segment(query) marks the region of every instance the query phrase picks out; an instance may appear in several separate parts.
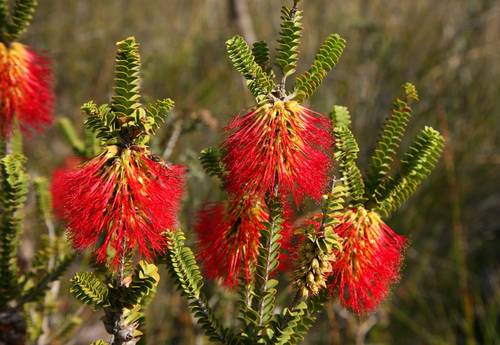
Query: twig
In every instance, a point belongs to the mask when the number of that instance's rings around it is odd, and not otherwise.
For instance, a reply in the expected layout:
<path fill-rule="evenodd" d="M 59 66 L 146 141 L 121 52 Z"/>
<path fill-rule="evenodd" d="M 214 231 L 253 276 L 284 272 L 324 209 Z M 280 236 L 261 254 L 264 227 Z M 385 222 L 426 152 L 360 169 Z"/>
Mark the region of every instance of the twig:
<path fill-rule="evenodd" d="M 172 133 L 169 139 L 162 155 L 163 160 L 168 160 L 168 159 L 171 155 L 177 143 L 179 138 L 182 131 L 183 120 L 182 119 L 178 119 L 178 120 L 174 122 L 173 129 Z"/>
<path fill-rule="evenodd" d="M 373 314 L 369 316 L 367 320 L 361 323 L 357 329 L 356 334 L 356 345 L 364 345 L 365 343 L 366 336 L 371 329 L 376 325 L 378 320 L 376 316 L 376 314 Z"/>

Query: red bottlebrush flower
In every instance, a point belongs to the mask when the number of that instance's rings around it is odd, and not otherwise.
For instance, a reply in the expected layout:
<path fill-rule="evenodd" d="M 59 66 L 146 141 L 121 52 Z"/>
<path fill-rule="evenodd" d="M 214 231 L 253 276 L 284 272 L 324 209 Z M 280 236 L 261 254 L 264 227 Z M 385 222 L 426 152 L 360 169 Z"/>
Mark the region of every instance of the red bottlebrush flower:
<path fill-rule="evenodd" d="M 199 248 L 198 255 L 203 264 L 207 276 L 211 279 L 223 278 L 224 286 L 233 287 L 238 283 L 239 275 L 244 274 L 246 278 L 250 278 L 251 263 L 255 261 L 259 245 L 260 233 L 264 226 L 262 223 L 268 219 L 268 214 L 262 202 L 253 203 L 247 199 L 240 202 L 228 203 L 218 203 L 210 205 L 199 213 L 197 226 L 195 228 L 199 239 L 198 244 Z"/>
<path fill-rule="evenodd" d="M 141 255 L 148 259 L 165 249 L 165 240 L 161 233 L 174 228 L 182 194 L 185 170 L 182 166 L 168 165 L 151 156 L 144 148 L 132 147 L 120 150 L 115 146 L 110 146 L 105 152 L 74 169 L 67 170 L 55 191 L 56 195 L 60 195 L 64 205 L 64 218 L 67 223 L 69 236 L 75 248 L 84 249 L 90 246 L 96 246 L 97 261 L 103 263 L 108 257 L 108 253 L 114 254 L 113 263 L 116 267 L 122 255 L 136 248 Z"/>
<path fill-rule="evenodd" d="M 280 233 L 281 237 L 280 243 L 281 249 L 279 259 L 279 264 L 277 270 L 279 272 L 288 272 L 292 270 L 297 246 L 297 240 L 294 235 L 294 229 L 292 220 L 294 216 L 293 212 L 289 204 L 285 202 L 283 209 L 283 221 L 281 225 L 281 229 Z"/>
<path fill-rule="evenodd" d="M 228 136 L 224 144 L 226 154 L 224 161 L 228 170 L 227 186 L 229 191 L 239 196 L 248 195 L 264 196 L 267 191 L 272 193 L 277 184 L 282 194 L 292 194 L 297 202 L 306 194 L 316 200 L 320 199 L 328 180 L 328 171 L 330 167 L 330 152 L 333 141 L 330 131 L 330 120 L 326 117 L 302 106 L 295 101 L 287 101 L 264 105 L 242 116 L 238 116 L 225 128 Z"/>
<path fill-rule="evenodd" d="M 203 265 L 207 276 L 211 279 L 222 278 L 224 286 L 234 287 L 242 274 L 248 281 L 251 276 L 251 268 L 257 257 L 261 231 L 265 228 L 265 224 L 269 219 L 269 212 L 263 200 L 247 197 L 238 202 L 234 198 L 227 203 L 214 203 L 199 212 L 197 224 L 195 230 L 198 235 L 198 256 Z M 290 249 L 292 229 L 285 217 L 281 233 L 282 237 L 280 242 L 284 249 Z M 283 269 L 287 267 L 288 256 L 286 252 L 282 252 L 280 256 L 280 265 L 277 269 Z M 284 210 L 284 217 L 289 216 L 289 211 Z"/>
<path fill-rule="evenodd" d="M 402 253 L 405 243 L 405 238 L 393 232 L 381 219 L 378 214 L 372 211 L 368 211 L 363 208 L 359 208 L 348 212 L 343 216 L 342 223 L 336 227 L 335 231 L 343 240 L 342 252 L 336 253 L 336 259 L 332 262 L 333 270 L 333 283 L 330 288 L 338 288 L 341 304 L 357 313 L 371 312 L 387 294 L 392 283 L 399 279 L 399 271 L 402 259 Z"/>
<path fill-rule="evenodd" d="M 0 42 L 0 133 L 1 137 L 9 137 L 12 130 L 12 124 L 15 117 L 23 131 L 31 129 L 39 130 L 52 122 L 53 93 L 51 89 L 52 77 L 48 62 L 46 59 L 38 55 L 27 47 L 19 43 L 12 43 L 9 47 Z"/>
<path fill-rule="evenodd" d="M 82 159 L 78 157 L 72 156 L 66 159 L 64 164 L 62 167 L 55 169 L 52 175 L 51 185 L 52 205 L 55 214 L 59 219 L 64 219 L 65 205 L 63 199 L 66 192 L 64 189 L 63 185 L 66 175 L 71 171 L 76 170 L 78 166 L 82 163 Z"/>

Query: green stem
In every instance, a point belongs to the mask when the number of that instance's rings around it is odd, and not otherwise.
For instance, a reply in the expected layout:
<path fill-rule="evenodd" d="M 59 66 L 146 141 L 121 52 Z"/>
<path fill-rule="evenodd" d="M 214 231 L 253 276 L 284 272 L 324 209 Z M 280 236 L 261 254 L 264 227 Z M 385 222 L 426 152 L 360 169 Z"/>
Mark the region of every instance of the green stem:
<path fill-rule="evenodd" d="M 270 220 L 266 230 L 262 231 L 257 264 L 255 272 L 256 291 L 255 306 L 257 313 L 257 318 L 256 322 L 258 330 L 257 334 L 261 340 L 264 335 L 266 328 L 272 316 L 275 305 L 275 297 L 276 291 L 273 287 L 278 283 L 270 278 L 270 275 L 277 266 L 279 262 L 279 257 L 280 247 L 279 243 L 282 218 L 282 211 L 281 204 L 275 192 L 275 196 L 270 198 L 267 203 L 270 211 Z"/>
<path fill-rule="evenodd" d="M 327 292 L 324 290 L 317 295 L 310 297 L 304 302 L 300 302 L 300 298 L 278 322 L 277 332 L 274 335 L 270 342 L 272 344 L 282 345 L 289 344 L 297 344 L 302 340 L 314 323 L 316 319 L 316 315 L 323 309 L 324 304 L 327 299 Z"/>

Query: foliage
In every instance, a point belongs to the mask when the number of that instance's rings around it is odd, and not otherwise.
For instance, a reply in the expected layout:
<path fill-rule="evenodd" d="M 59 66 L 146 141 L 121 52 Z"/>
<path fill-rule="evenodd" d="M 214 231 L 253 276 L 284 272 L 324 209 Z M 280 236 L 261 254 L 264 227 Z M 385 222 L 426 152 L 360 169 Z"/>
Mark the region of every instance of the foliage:
<path fill-rule="evenodd" d="M 71 281 L 72 282 L 71 293 L 82 303 L 94 306 L 95 308 L 103 306 L 108 304 L 108 298 L 109 290 L 107 286 L 102 282 L 91 272 L 82 272 L 75 274 Z"/>
<path fill-rule="evenodd" d="M 385 215 L 389 215 L 401 206 L 401 204 L 405 201 L 415 192 L 417 188 L 431 172 L 436 164 L 443 149 L 444 143 L 444 139 L 440 133 L 430 127 L 425 127 L 418 136 L 405 154 L 401 162 L 401 169 L 400 173 L 386 185 L 377 197 L 377 210 Z"/>
<path fill-rule="evenodd" d="M 359 151 L 357 142 L 350 129 L 351 123 L 349 111 L 345 107 L 335 106 L 331 114 L 332 119 L 335 125 L 334 130 L 337 140 L 337 150 L 335 157 L 342 180 L 347 189 L 347 194 L 350 199 L 349 205 L 355 207 L 361 205 L 374 208 L 378 213 L 388 217 L 395 211 L 415 192 L 417 188 L 430 173 L 435 166 L 442 151 L 444 143 L 444 139 L 440 133 L 430 127 L 425 127 L 402 158 L 399 172 L 392 173 L 392 163 L 404 135 L 410 116 L 410 109 L 405 101 L 398 98 L 394 103 L 395 107 L 382 130 L 379 140 L 372 156 L 370 172 L 366 181 L 356 163 Z M 416 89 L 411 83 L 406 83 L 403 87 L 407 99 L 418 100 L 418 95 Z M 368 186 L 367 191 L 364 186 Z"/>
<path fill-rule="evenodd" d="M 371 192 L 376 195 L 381 192 L 372 186 L 381 187 L 391 168 L 391 164 L 403 137 L 405 133 L 406 128 L 411 116 L 411 109 L 409 106 L 409 101 L 418 101 L 418 95 L 414 86 L 407 82 L 403 87 L 404 93 L 404 97 L 398 98 L 394 101 L 393 109 L 385 124 L 372 157 L 370 171 L 368 176 Z"/>
<path fill-rule="evenodd" d="M 102 309 L 104 312 L 103 322 L 107 331 L 113 336 L 113 344 L 130 344 L 138 342 L 143 335 L 141 328 L 144 327 L 144 309 L 149 303 L 153 297 L 160 279 L 157 266 L 140 260 L 134 272 L 120 280 L 116 280 L 110 281 L 107 277 L 105 282 L 94 273 L 90 272 L 82 272 L 76 273 L 72 280 L 71 292 L 80 302 L 91 306 L 96 310 Z"/>
<path fill-rule="evenodd" d="M 359 152 L 359 147 L 350 129 L 351 122 L 349 113 L 346 107 L 339 106 L 335 106 L 331 114 L 332 120 L 335 125 L 334 132 L 337 150 L 334 154 L 335 158 L 338 163 L 339 169 L 343 184 L 345 185 L 348 193 L 352 199 L 350 205 L 355 206 L 363 203 L 365 199 L 365 184 L 360 170 L 356 164 Z"/>
<path fill-rule="evenodd" d="M 184 244 L 185 240 L 185 234 L 180 230 L 176 230 L 178 231 L 166 233 L 169 240 L 169 251 L 166 256 L 166 262 L 169 270 L 182 294 L 186 297 L 189 303 L 189 307 L 199 325 L 205 332 L 209 339 L 224 344 L 238 344 L 237 339 L 232 335 L 228 329 L 224 328 L 214 314 L 201 291 L 203 284 L 203 279 L 193 253 L 191 249 Z"/>
<path fill-rule="evenodd" d="M 190 307 L 198 322 L 212 341 L 223 343 L 238 342 L 256 344 L 294 344 L 302 340 L 329 296 L 327 285 L 332 284 L 332 263 L 337 259 L 336 254 L 342 252 L 344 240 L 335 231 L 347 209 L 369 207 L 387 216 L 399 207 L 415 190 L 436 163 L 442 148 L 442 137 L 437 131 L 425 128 L 425 137 L 419 136 L 401 162 L 401 170 L 396 177 L 390 177 L 391 165 L 409 119 L 407 103 L 398 99 L 395 103 L 395 109 L 383 130 L 375 151 L 369 181 L 365 179 L 357 164 L 359 153 L 358 144 L 351 130 L 351 120 L 347 107 L 335 106 L 331 115 L 336 144 L 333 156 L 337 163 L 338 180 L 332 178 L 332 190 L 325 194 L 321 215 L 310 226 L 303 229 L 300 257 L 293 280 L 297 296 L 289 307 L 277 308 L 276 303 L 279 281 L 272 276 L 279 263 L 280 244 L 283 228 L 283 200 L 278 197 L 278 187 L 275 195 L 266 194 L 266 203 L 269 210 L 269 218 L 260 234 L 260 243 L 250 282 L 242 277 L 238 293 L 239 320 L 242 330 L 236 337 L 231 329 L 223 327 L 213 311 L 209 309 L 201 292 L 202 278 L 194 256 L 190 249 L 184 245 L 184 235 L 180 232 L 169 234 L 170 248 L 166 263 L 182 292 L 190 302 Z M 329 36 L 320 49 L 309 71 L 297 77 L 292 95 L 286 95 L 286 78 L 295 72 L 301 28 L 300 20 L 302 15 L 297 9 L 296 1 L 291 9 L 282 9 L 282 22 L 276 60 L 283 79 L 279 84 L 271 82 L 274 73 L 269 67 L 269 55 L 267 45 L 260 41 L 251 49 L 241 37 L 237 36 L 227 42 L 228 54 L 236 70 L 242 74 L 258 104 L 278 99 L 296 98 L 300 102 L 311 96 L 326 75 L 336 64 L 345 46 L 345 41 L 337 34 Z M 203 150 L 200 159 L 208 175 L 217 176 L 223 181 L 226 177 L 219 153 L 215 148 Z M 387 184 L 383 202 L 372 194 L 389 180 L 401 181 L 397 185 Z M 415 87 L 407 82 L 404 87 L 406 97 L 413 100 L 418 98 Z"/>
<path fill-rule="evenodd" d="M 10 9 L 9 2 L 4 0 L 2 0 L 0 4 L 0 41 L 9 43 L 17 40 L 22 33 L 26 30 L 30 23 L 34 14 L 37 4 L 37 0 L 16 0 L 12 9 Z"/>
<path fill-rule="evenodd" d="M 99 151 L 100 146 L 118 145 L 121 149 L 134 145 L 147 145 L 151 136 L 165 120 L 174 104 L 173 100 L 167 99 L 151 103 L 144 107 L 141 102 L 140 81 L 141 64 L 138 46 L 133 36 L 117 43 L 117 49 L 115 62 L 113 95 L 110 103 L 98 106 L 92 101 L 85 103 L 81 109 L 87 115 L 85 141 L 78 138 L 70 123 L 65 120 L 60 121 L 61 128 L 76 154 L 88 159 Z M 157 266 L 142 260 L 136 266 L 135 270 L 131 272 L 134 261 L 134 256 L 123 253 L 117 259 L 118 272 L 108 271 L 104 277 L 100 277 L 94 273 L 88 272 L 77 273 L 72 280 L 71 293 L 82 303 L 104 311 L 103 323 L 107 332 L 112 335 L 112 344 L 145 344 L 145 308 L 153 298 L 160 279 Z M 133 210 L 133 212 L 149 212 L 152 210 Z M 144 180 L 139 177 L 137 182 L 144 185 Z M 125 190 L 127 197 L 131 192 Z M 136 221 L 132 226 L 139 226 Z M 125 236 L 121 241 L 128 241 Z M 156 163 L 160 159 L 154 158 Z M 132 183 L 129 179 L 124 181 Z"/>
<path fill-rule="evenodd" d="M 48 308 L 50 291 L 53 282 L 59 280 L 75 257 L 69 254 L 61 238 L 52 233 L 42 244 L 32 263 L 32 268 L 20 272 L 18 265 L 19 239 L 22 230 L 22 226 L 25 216 L 23 211 L 27 199 L 29 178 L 25 170 L 26 159 L 20 152 L 5 155 L 0 161 L 0 183 L 1 187 L 0 208 L 0 311 L 10 315 L 12 319 L 25 319 L 24 313 L 31 313 L 32 322 L 23 325 L 18 331 L 20 337 L 38 338 L 41 334 L 39 325 L 44 319 L 50 317 L 42 311 Z M 46 180 L 39 177 L 35 182 L 40 219 L 49 228 L 49 233 L 53 231 L 51 203 Z M 14 151 L 20 151 L 22 147 L 18 146 Z"/>
<path fill-rule="evenodd" d="M 491 263 L 486 248 L 492 248 L 495 241 L 490 239 L 496 226 L 492 216 L 496 198 L 495 189 L 495 142 L 491 134 L 498 122 L 494 117 L 497 108 L 492 101 L 498 87 L 492 78 L 498 70 L 492 61 L 491 46 L 487 45 L 488 35 L 494 22 L 488 14 L 487 1 L 478 1 L 472 6 L 457 6 L 449 16 L 450 7 L 425 1 L 418 6 L 390 1 L 381 5 L 365 5 L 358 1 L 340 7 L 332 2 L 321 1 L 308 6 L 306 21 L 325 23 L 308 29 L 303 34 L 308 46 L 313 46 L 328 27 L 335 25 L 344 36 L 351 37 L 350 44 L 336 78 L 336 88 L 331 92 L 331 79 L 325 80 L 327 91 L 311 101 L 318 108 L 343 98 L 356 116 L 354 131 L 363 150 L 375 144 L 373 136 L 384 107 L 402 75 L 422 86 L 422 103 L 418 110 L 417 124 L 435 123 L 434 119 L 443 112 L 450 114 L 450 139 L 456 154 L 453 159 L 459 168 L 458 190 L 468 190 L 467 197 L 460 200 L 460 209 L 469 209 L 462 219 L 466 233 L 474 232 L 474 239 L 468 239 L 471 280 L 482 281 L 480 290 L 488 295 L 484 315 L 481 310 L 484 296 L 479 296 L 478 287 L 463 292 L 474 295 L 475 320 L 479 323 L 487 313 L 492 314 L 495 304 L 489 288 L 484 289 L 484 281 L 491 281 Z M 412 331 L 412 339 L 404 338 L 407 342 L 451 343 L 461 331 L 461 304 L 453 302 L 456 289 L 455 267 L 448 250 L 453 242 L 451 216 L 448 212 L 449 190 L 445 174 L 435 174 L 423 187 L 424 192 L 409 202 L 403 216 L 395 214 L 392 221 L 402 229 L 419 229 L 412 237 L 412 245 L 419 253 L 406 265 L 407 271 L 402 279 L 402 288 L 394 292 L 395 303 L 387 303 L 388 318 L 383 310 L 375 315 L 383 326 L 377 327 L 365 337 L 370 341 L 397 342 Z M 195 8 L 195 1 L 188 6 L 171 4 L 171 11 L 180 14 L 166 27 L 163 16 L 151 16 L 147 21 L 135 20 L 126 25 L 128 31 L 143 31 L 153 27 L 162 28 L 161 33 L 171 37 L 166 41 L 149 30 L 143 44 L 153 46 L 155 50 L 154 62 L 147 67 L 146 75 L 152 86 L 148 91 L 153 95 L 166 87 L 178 94 L 184 94 L 187 107 L 179 115 L 195 113 L 207 103 L 220 118 L 246 101 L 238 95 L 237 79 L 229 77 L 216 42 L 232 28 L 223 31 L 213 30 L 226 16 L 225 3 L 214 4 L 211 16 Z M 91 94 L 106 95 L 106 83 L 98 83 L 90 71 L 106 70 L 106 41 L 117 35 L 115 27 L 120 27 L 121 17 L 110 15 L 116 6 L 113 2 L 86 7 L 92 18 L 76 27 L 71 20 L 78 12 L 75 6 L 50 0 L 40 16 L 42 22 L 57 28 L 52 31 L 39 26 L 30 38 L 58 50 L 61 42 L 70 41 L 66 55 L 60 58 L 59 93 L 63 101 L 59 109 L 75 118 L 72 108 L 78 100 Z M 157 342 L 175 341 L 180 329 L 194 338 L 200 337 L 185 323 L 185 313 L 176 309 L 176 298 L 165 307 L 163 303 L 153 310 L 157 312 L 169 307 L 169 314 L 156 314 L 150 325 L 158 336 Z M 343 340 L 365 328 L 366 324 L 329 304 L 331 315 L 323 317 L 317 331 L 305 341 L 321 343 L 328 326 L 334 321 L 345 325 L 338 337 Z M 41 164 L 36 161 L 29 163 L 39 171 L 45 172 L 66 151 L 53 135 L 29 150 L 38 158 L 49 148 L 54 152 Z M 203 135 L 194 135 L 181 140 L 174 153 L 179 159 L 194 160 L 202 141 L 215 139 L 212 133 L 202 126 Z M 184 219 L 189 223 L 193 207 L 206 198 L 211 180 L 201 177 L 192 163 L 193 174 L 192 189 L 198 192 L 189 198 Z M 179 37 L 175 29 L 188 15 L 205 30 L 192 28 Z M 445 23 L 453 30 L 448 36 L 429 35 L 428 31 Z M 278 29 L 273 21 L 263 21 L 254 17 L 261 33 Z M 143 5 L 133 1 L 124 12 L 124 17 L 131 18 L 141 11 Z M 100 27 L 103 40 L 91 40 L 81 32 Z M 232 313 L 227 302 L 219 308 L 221 314 Z M 185 74 L 187 60 L 190 67 L 190 75 L 204 76 L 190 79 Z M 362 150 L 359 168 L 363 172 L 366 155 Z M 165 86 L 165 76 L 171 76 L 178 82 Z M 168 130 L 154 143 L 162 146 Z M 414 19 L 425 17 L 427 30 L 422 29 L 421 22 Z M 398 160 L 394 158 L 391 168 L 397 168 L 393 178 L 397 177 Z M 261 4 L 257 3 L 250 8 L 254 14 Z M 494 339 L 494 322 L 488 339 Z M 474 22 L 475 31 L 465 31 Z M 210 303 L 224 304 L 214 297 Z M 268 8 L 276 9 L 279 4 L 271 4 Z M 400 61 L 408 61 L 411 57 L 411 66 Z M 153 6 L 166 6 L 157 1 Z M 204 290 L 213 291 L 210 284 Z M 225 299 L 233 296 L 224 292 Z M 58 9 L 64 7 L 64 16 Z"/>
<path fill-rule="evenodd" d="M 1 241 L 0 264 L 0 275 L 2 279 L 0 281 L 0 305 L 5 306 L 10 299 L 15 298 L 19 291 L 17 283 L 18 268 L 17 261 L 17 253 L 19 242 L 19 237 L 21 230 L 21 225 L 23 217 L 20 213 L 25 202 L 28 190 L 28 177 L 24 169 L 25 157 L 21 155 L 8 155 L 0 160 L 1 195 L 0 200 L 1 213 L 0 230 Z"/>
<path fill-rule="evenodd" d="M 140 101 L 140 56 L 138 50 L 138 45 L 132 36 L 117 43 L 117 50 L 115 64 L 114 92 L 111 103 L 98 106 L 91 101 L 83 105 L 81 109 L 88 117 L 86 121 L 86 127 L 107 145 L 116 144 L 130 145 L 134 143 L 145 144 L 149 141 L 151 135 L 167 117 L 174 104 L 172 100 L 166 99 L 149 104 L 144 108 Z"/>
<path fill-rule="evenodd" d="M 296 78 L 292 93 L 288 95 L 286 89 L 286 79 L 296 72 L 302 27 L 302 13 L 297 6 L 299 2 L 295 0 L 292 7 L 283 6 L 281 12 L 281 27 L 276 54 L 276 64 L 283 76 L 279 83 L 273 81 L 275 74 L 270 65 L 269 54 L 267 44 L 263 41 L 256 42 L 252 50 L 241 36 L 235 36 L 226 42 L 228 56 L 236 70 L 242 74 L 250 91 L 256 100 L 257 104 L 261 104 L 277 99 L 295 99 L 300 102 L 304 101 L 314 93 L 330 70 L 337 64 L 345 46 L 345 41 L 339 34 L 331 34 L 322 45 L 309 70 Z"/>
<path fill-rule="evenodd" d="M 261 233 L 260 243 L 255 270 L 255 294 L 252 306 L 256 313 L 257 317 L 255 321 L 256 330 L 254 331 L 257 338 L 253 340 L 257 343 L 266 341 L 264 339 L 274 332 L 269 328 L 269 324 L 272 320 L 275 307 L 278 281 L 276 279 L 270 278 L 271 274 L 275 271 L 279 263 L 281 231 L 283 219 L 283 212 L 281 204 L 278 200 L 273 198 L 267 201 L 270 212 L 269 222 Z"/>
<path fill-rule="evenodd" d="M 302 75 L 298 76 L 296 80 L 295 91 L 298 100 L 302 101 L 310 97 L 317 89 L 328 72 L 334 68 L 340 58 L 345 47 L 345 41 L 339 34 L 332 34 L 325 40 L 316 56 L 310 69 Z"/>
<path fill-rule="evenodd" d="M 219 178 L 222 183 L 225 178 L 226 173 L 226 169 L 222 160 L 222 155 L 219 149 L 211 147 L 205 149 L 201 151 L 199 159 L 206 173 L 210 176 L 215 176 Z"/>
<path fill-rule="evenodd" d="M 278 41 L 278 45 L 276 57 L 276 62 L 284 76 L 288 76 L 295 73 L 298 57 L 298 47 L 300 42 L 302 26 L 301 22 L 303 13 L 294 6 L 293 8 L 282 7 L 280 39 Z"/>
<path fill-rule="evenodd" d="M 228 55 L 236 70 L 242 74 L 246 81 L 249 89 L 258 102 L 264 101 L 267 95 L 271 92 L 275 85 L 270 77 L 256 61 L 251 49 L 242 37 L 236 36 L 226 42 L 226 46 Z"/>

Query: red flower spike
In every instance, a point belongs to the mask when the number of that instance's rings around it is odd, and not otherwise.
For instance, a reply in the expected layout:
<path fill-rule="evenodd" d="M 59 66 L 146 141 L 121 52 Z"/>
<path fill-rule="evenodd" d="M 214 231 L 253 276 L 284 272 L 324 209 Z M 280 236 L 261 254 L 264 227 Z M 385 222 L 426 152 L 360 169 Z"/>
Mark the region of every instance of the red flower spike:
<path fill-rule="evenodd" d="M 65 205 L 64 216 L 67 223 L 69 236 L 76 249 L 84 249 L 94 245 L 98 263 L 106 263 L 109 253 L 113 254 L 113 265 L 117 266 L 122 255 L 135 249 L 149 261 L 154 255 L 164 251 L 166 243 L 162 233 L 176 227 L 176 216 L 179 210 L 183 188 L 185 171 L 183 166 L 168 165 L 153 158 L 143 148 L 135 147 L 123 149 L 119 152 L 117 147 L 111 145 L 106 151 L 75 169 L 67 171 L 61 179 L 63 183 L 55 184 L 55 194 L 60 196 Z"/>
<path fill-rule="evenodd" d="M 35 53 L 27 47 L 19 43 L 12 43 L 8 48 L 5 44 L 0 42 L 0 136 L 5 138 L 11 135 L 14 118 L 16 118 L 22 130 L 26 132 L 31 129 L 40 130 L 44 127 L 52 122 L 53 96 L 51 88 L 52 80 L 52 76 L 49 66 L 48 61 Z"/>
<path fill-rule="evenodd" d="M 52 206 L 54 210 L 55 215 L 60 219 L 64 219 L 64 215 L 65 205 L 63 199 L 66 192 L 64 189 L 63 185 L 66 175 L 71 171 L 76 170 L 78 166 L 82 163 L 82 159 L 78 157 L 74 156 L 69 156 L 65 161 L 64 165 L 54 170 L 52 177 L 51 184 L 50 188 L 52 197 Z"/>
<path fill-rule="evenodd" d="M 227 203 L 218 203 L 212 204 L 199 212 L 197 224 L 195 230 L 198 235 L 198 256 L 203 265 L 207 277 L 214 280 L 221 278 L 225 286 L 230 287 L 236 286 L 242 273 L 248 282 L 251 278 L 251 270 L 257 256 L 261 231 L 266 227 L 263 223 L 269 221 L 269 212 L 264 202 L 256 198 L 251 199 L 247 197 L 240 201 L 232 199 Z M 292 230 L 289 221 L 284 221 L 282 225 L 282 233 L 281 244 L 286 250 L 290 246 Z M 279 270 L 287 268 L 288 255 L 281 252 Z M 285 210 L 284 218 L 290 213 Z"/>
<path fill-rule="evenodd" d="M 381 219 L 375 212 L 361 208 L 347 212 L 341 223 L 335 230 L 337 234 L 343 238 L 343 248 L 341 252 L 336 254 L 336 260 L 332 262 L 333 270 L 333 283 L 330 288 L 338 288 L 341 304 L 356 313 L 364 313 L 372 311 L 386 296 L 392 283 L 399 279 L 399 271 L 402 260 L 402 254 L 405 244 L 405 238 L 393 232 Z"/>
<path fill-rule="evenodd" d="M 242 116 L 238 116 L 225 128 L 228 136 L 224 144 L 226 154 L 224 161 L 228 170 L 227 186 L 229 191 L 239 196 L 248 195 L 263 197 L 267 192 L 273 192 L 275 185 L 279 186 L 280 192 L 284 195 L 292 194 L 298 203 L 306 194 L 319 201 L 328 180 L 328 172 L 331 164 L 330 151 L 333 144 L 329 119 L 302 106 L 295 101 L 287 101 L 264 105 Z"/>
<path fill-rule="evenodd" d="M 294 236 L 294 230 L 292 220 L 294 217 L 293 211 L 288 203 L 285 203 L 283 209 L 283 221 L 281 225 L 281 229 L 280 233 L 281 237 L 280 242 L 281 251 L 280 249 L 279 264 L 277 270 L 279 272 L 288 272 L 292 270 L 293 266 L 294 258 L 296 251 L 296 239 Z"/>

